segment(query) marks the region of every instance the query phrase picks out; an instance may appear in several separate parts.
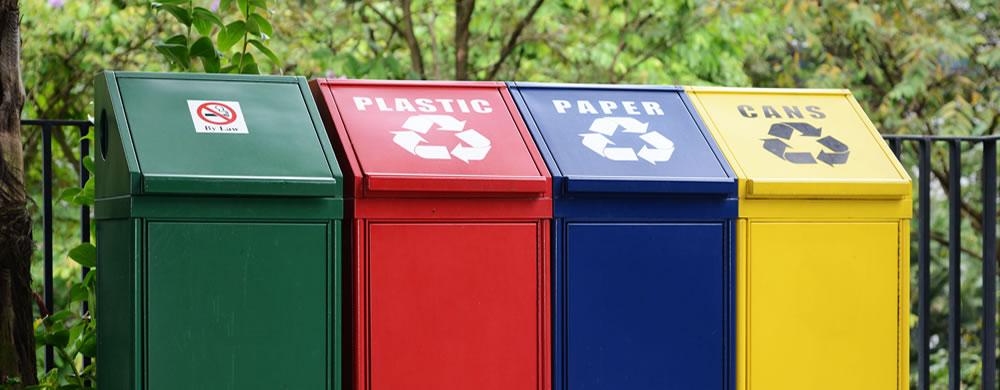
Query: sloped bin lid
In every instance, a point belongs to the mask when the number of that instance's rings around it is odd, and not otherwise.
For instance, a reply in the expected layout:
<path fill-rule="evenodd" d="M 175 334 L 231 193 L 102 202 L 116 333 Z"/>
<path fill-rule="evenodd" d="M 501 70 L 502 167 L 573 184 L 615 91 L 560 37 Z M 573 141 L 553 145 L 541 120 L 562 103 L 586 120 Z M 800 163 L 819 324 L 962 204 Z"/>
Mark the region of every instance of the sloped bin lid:
<path fill-rule="evenodd" d="M 410 193 L 437 194 L 472 193 L 498 193 L 514 196 L 546 193 L 549 183 L 548 174 L 503 83 L 409 82 L 336 80 L 313 80 L 313 85 L 332 124 L 331 137 L 339 142 L 353 167 L 364 178 L 356 184 L 366 194 Z"/>
<path fill-rule="evenodd" d="M 510 84 L 512 92 L 552 171 L 558 191 L 569 193 L 589 193 L 593 192 L 735 194 L 738 185 L 727 164 L 695 114 L 689 108 L 682 89 L 669 87 L 543 84 L 518 82 Z"/>
<path fill-rule="evenodd" d="M 693 87 L 688 89 L 692 100 L 728 157 L 739 178 L 746 180 L 746 198 L 901 198 L 910 194 L 911 187 L 909 178 L 878 132 L 848 90 L 758 89 Z"/>
<path fill-rule="evenodd" d="M 98 113 L 98 131 L 109 123 L 116 124 L 122 141 L 122 152 L 141 175 L 140 193 L 153 194 L 281 195 L 302 196 L 340 196 L 339 170 L 304 79 L 298 77 L 251 76 L 108 72 L 104 77 L 108 80 L 113 112 Z M 109 122 L 107 115 L 118 117 Z"/>

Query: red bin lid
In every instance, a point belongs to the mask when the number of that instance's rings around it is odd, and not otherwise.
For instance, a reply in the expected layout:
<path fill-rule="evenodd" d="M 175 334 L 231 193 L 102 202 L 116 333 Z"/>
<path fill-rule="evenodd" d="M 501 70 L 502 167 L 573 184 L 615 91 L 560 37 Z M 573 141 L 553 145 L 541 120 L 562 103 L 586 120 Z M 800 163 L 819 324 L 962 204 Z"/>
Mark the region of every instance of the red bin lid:
<path fill-rule="evenodd" d="M 356 196 L 377 193 L 496 193 L 508 196 L 549 194 L 551 186 L 548 172 L 505 86 L 497 82 L 425 82 L 341 80 L 319 79 L 311 82 L 335 148 L 350 162 Z"/>

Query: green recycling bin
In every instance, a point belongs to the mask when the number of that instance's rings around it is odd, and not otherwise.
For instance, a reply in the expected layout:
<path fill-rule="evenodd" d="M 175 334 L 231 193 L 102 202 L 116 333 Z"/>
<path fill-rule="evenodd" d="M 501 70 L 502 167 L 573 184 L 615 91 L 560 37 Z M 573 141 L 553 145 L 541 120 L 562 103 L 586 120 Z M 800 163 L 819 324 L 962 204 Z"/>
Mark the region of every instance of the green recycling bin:
<path fill-rule="evenodd" d="M 340 389 L 342 175 L 304 78 L 289 77 L 103 72 L 96 80 L 95 113 L 96 218 L 98 247 L 98 371 L 101 390 L 250 389 Z"/>

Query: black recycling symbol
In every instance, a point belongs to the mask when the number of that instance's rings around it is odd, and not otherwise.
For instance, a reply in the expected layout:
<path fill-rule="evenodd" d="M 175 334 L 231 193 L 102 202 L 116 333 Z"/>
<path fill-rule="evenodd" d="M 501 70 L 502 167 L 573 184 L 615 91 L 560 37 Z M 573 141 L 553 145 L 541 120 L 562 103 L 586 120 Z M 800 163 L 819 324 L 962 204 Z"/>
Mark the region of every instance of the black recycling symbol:
<path fill-rule="evenodd" d="M 818 160 L 831 166 L 848 163 L 849 149 L 847 145 L 831 136 L 821 137 L 823 130 L 805 122 L 782 122 L 771 125 L 768 134 L 774 138 L 765 138 L 763 145 L 764 149 L 782 159 L 795 164 L 816 164 Z M 796 131 L 800 136 L 816 138 L 816 142 L 825 147 L 817 154 L 806 152 L 796 152 L 786 151 L 792 146 L 786 143 Z"/>

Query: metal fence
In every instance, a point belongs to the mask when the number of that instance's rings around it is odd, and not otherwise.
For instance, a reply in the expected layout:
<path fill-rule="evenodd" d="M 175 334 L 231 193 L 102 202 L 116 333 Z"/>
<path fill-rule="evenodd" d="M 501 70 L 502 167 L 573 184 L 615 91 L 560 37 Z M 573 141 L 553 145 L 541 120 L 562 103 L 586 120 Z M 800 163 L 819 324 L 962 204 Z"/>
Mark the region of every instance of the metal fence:
<path fill-rule="evenodd" d="M 53 289 L 53 207 L 54 203 L 53 194 L 53 170 L 52 137 L 54 131 L 76 130 L 81 138 L 79 149 L 79 185 L 82 189 L 89 178 L 89 173 L 83 164 L 85 158 L 90 154 L 90 141 L 81 137 L 88 133 L 92 125 L 90 121 L 71 120 L 25 119 L 20 122 L 26 131 L 41 130 L 41 145 L 43 180 L 42 187 L 43 254 L 44 262 L 44 289 L 43 300 L 49 314 L 55 312 Z M 80 220 L 79 231 L 81 244 L 90 242 L 90 226 L 91 212 L 90 207 L 85 205 L 80 207 Z M 45 372 L 55 367 L 54 352 L 52 345 L 46 345 L 45 350 Z M 85 278 L 89 271 L 88 267 L 83 267 L 81 278 Z M 86 314 L 89 310 L 87 302 L 83 302 L 82 312 Z M 85 366 L 90 364 L 89 358 L 84 357 L 83 363 Z"/>
<path fill-rule="evenodd" d="M 961 302 L 961 192 L 962 188 L 961 159 L 963 147 L 982 145 L 982 253 L 983 261 L 981 358 L 984 363 L 981 382 L 984 389 L 996 389 L 996 278 L 997 162 L 996 144 L 1000 137 L 958 137 L 889 135 L 884 137 L 898 158 L 905 147 L 912 148 L 916 153 L 917 206 L 915 215 L 917 248 L 917 273 L 916 288 L 918 292 L 917 313 L 919 318 L 915 338 L 917 352 L 918 390 L 930 390 L 930 321 L 931 205 L 932 153 L 936 144 L 945 144 L 948 151 L 947 191 L 949 216 L 947 241 L 949 246 L 948 277 L 948 354 L 949 390 L 958 390 L 960 386 L 960 351 L 950 346 L 960 346 Z M 53 292 L 53 179 L 52 136 L 54 131 L 76 130 L 81 136 L 87 134 L 92 125 L 87 121 L 49 120 L 23 120 L 22 125 L 29 131 L 40 129 L 42 133 L 43 202 L 44 302 L 50 312 L 54 311 Z M 82 206 L 80 210 L 80 242 L 90 242 L 90 207 Z M 80 171 L 79 186 L 83 186 L 88 178 L 88 172 L 82 165 L 90 150 L 89 140 L 82 139 L 79 149 Z M 54 367 L 53 348 L 47 345 L 45 352 L 46 371 Z M 84 267 L 82 276 L 86 276 L 88 269 Z"/>
<path fill-rule="evenodd" d="M 961 347 L 961 286 L 962 160 L 963 146 L 982 146 L 982 255 L 983 261 L 981 359 L 983 363 L 981 383 L 983 389 L 996 389 L 996 284 L 997 160 L 996 149 L 998 136 L 982 137 L 959 137 L 887 135 L 885 138 L 898 158 L 904 146 L 915 147 L 917 158 L 917 207 L 915 215 L 917 247 L 917 276 L 916 286 L 918 293 L 917 312 L 919 320 L 916 333 L 918 381 L 916 386 L 920 390 L 930 390 L 930 316 L 931 210 L 930 195 L 931 191 L 932 153 L 936 144 L 945 144 L 947 148 L 947 160 L 948 236 L 948 338 L 948 390 L 959 390 L 961 385 L 960 377 Z"/>

